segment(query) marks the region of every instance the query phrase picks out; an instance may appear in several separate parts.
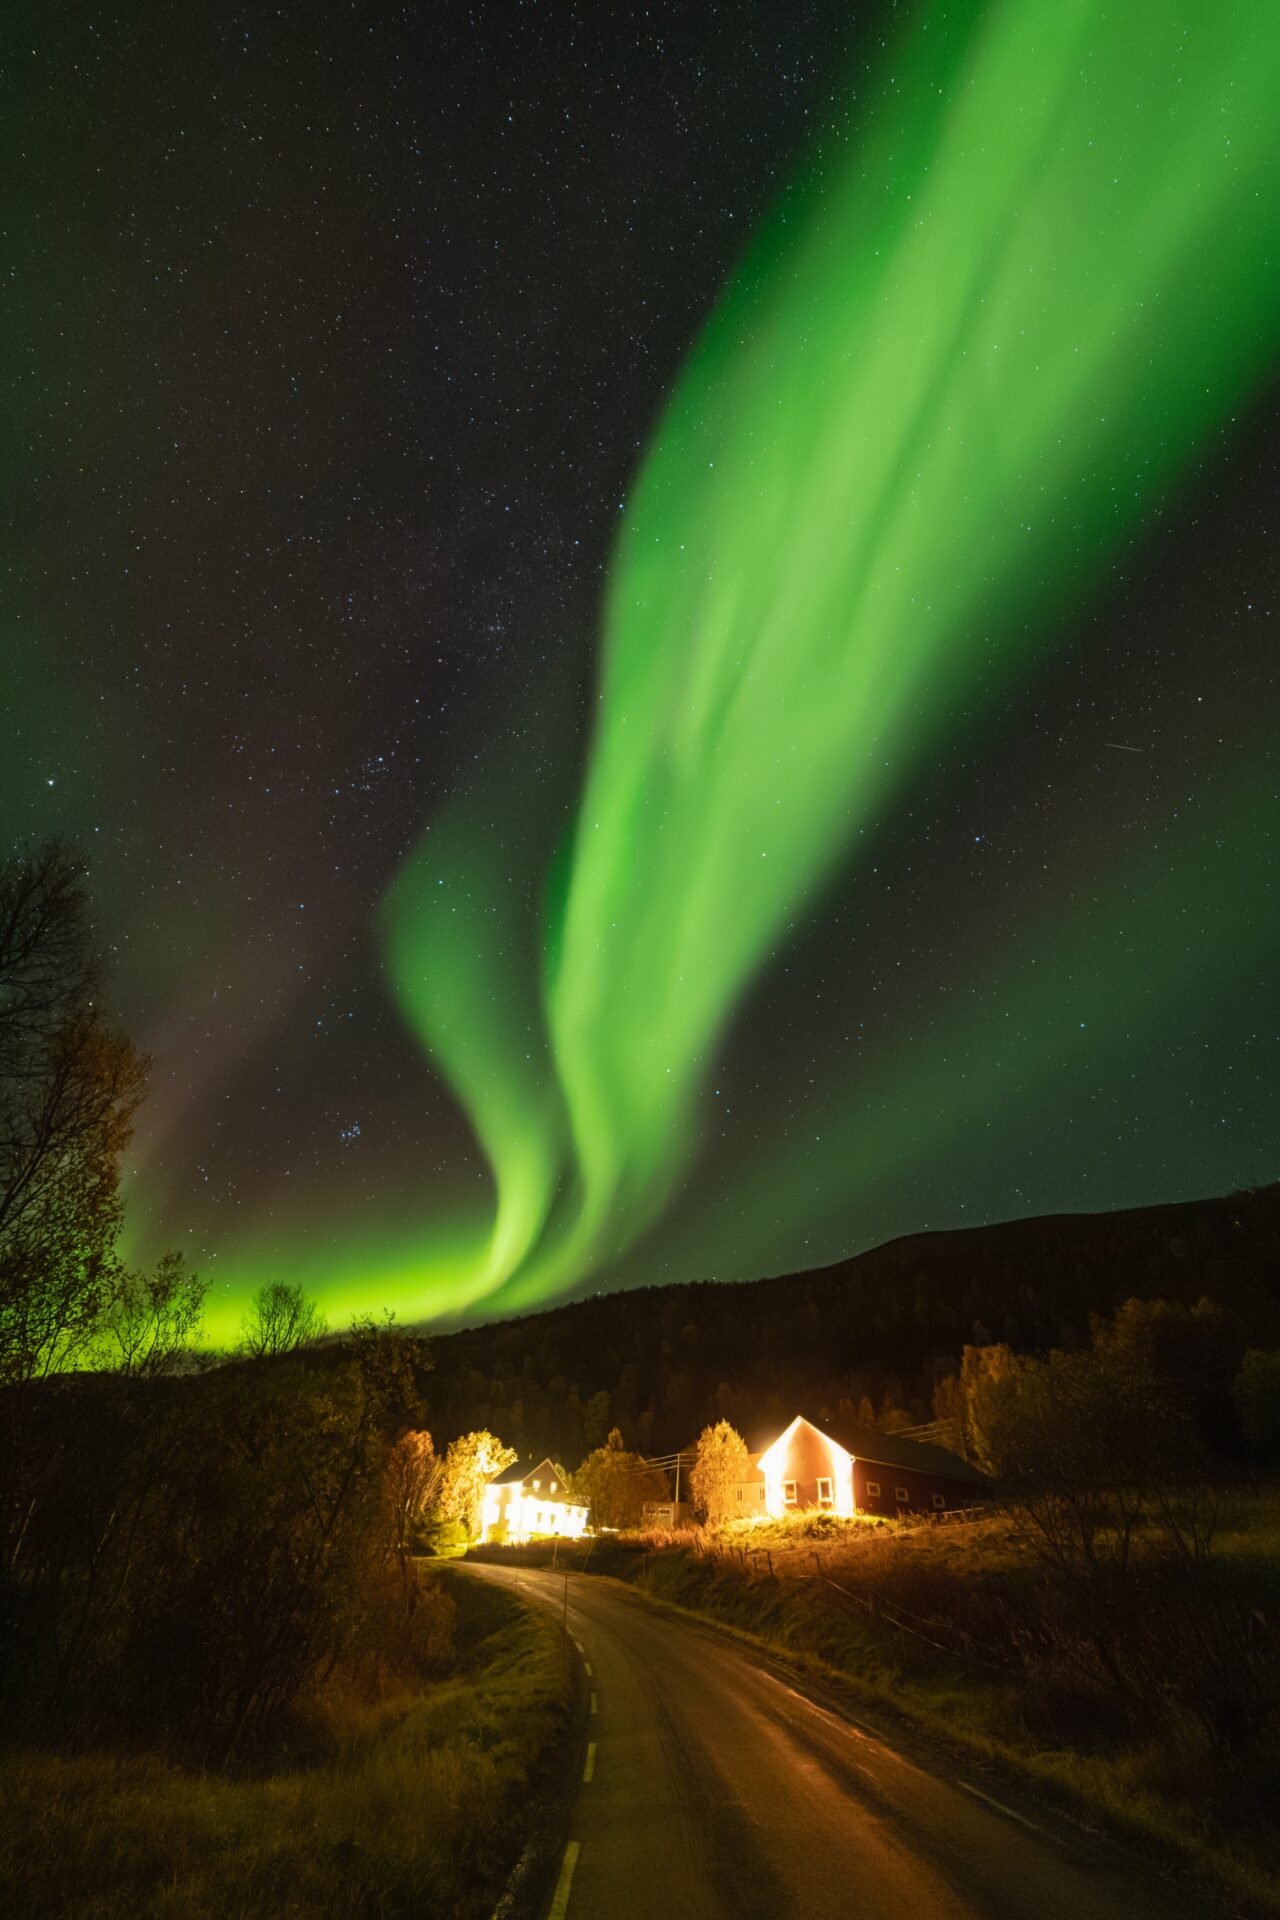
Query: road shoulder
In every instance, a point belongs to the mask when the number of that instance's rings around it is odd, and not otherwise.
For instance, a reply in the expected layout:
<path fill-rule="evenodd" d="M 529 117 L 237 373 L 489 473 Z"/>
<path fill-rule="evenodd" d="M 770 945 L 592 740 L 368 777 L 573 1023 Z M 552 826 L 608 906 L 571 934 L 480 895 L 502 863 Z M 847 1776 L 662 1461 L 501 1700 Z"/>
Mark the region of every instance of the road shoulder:
<path fill-rule="evenodd" d="M 546 1912 L 561 1868 L 581 1774 L 587 1734 L 589 1689 L 582 1658 L 572 1638 L 561 1631 L 566 1677 L 566 1718 L 557 1735 L 544 1750 L 529 1779 L 525 1800 L 522 1843 L 493 1907 L 491 1920 L 538 1920 Z M 549 1612 L 549 1600 L 526 1589 L 522 1583 L 504 1580 L 500 1583 L 524 1608 L 543 1617 Z M 449 1580 L 483 1577 L 482 1566 L 455 1559 L 442 1569 Z M 554 1622 L 548 1622 L 548 1631 L 555 1631 Z"/>
<path fill-rule="evenodd" d="M 1250 1907 L 1151 1838 L 1109 1827 L 1086 1803 L 1056 1788 L 1056 1783 L 1020 1769 L 1016 1757 L 993 1753 L 961 1738 L 948 1738 L 933 1725 L 924 1725 L 877 1695 L 870 1699 L 853 1676 L 802 1650 L 788 1648 L 748 1628 L 653 1593 L 643 1585 L 605 1572 L 577 1569 L 569 1577 L 607 1589 L 636 1606 L 738 1647 L 759 1669 L 821 1711 L 830 1714 L 930 1778 L 954 1787 L 1018 1828 L 1030 1831 L 1084 1863 L 1183 1888 L 1185 1904 L 1210 1920 L 1246 1912 L 1271 1912 L 1270 1908 Z M 502 1563 L 492 1554 L 487 1562 L 523 1576 L 551 1578 L 550 1572 L 516 1559 Z"/>

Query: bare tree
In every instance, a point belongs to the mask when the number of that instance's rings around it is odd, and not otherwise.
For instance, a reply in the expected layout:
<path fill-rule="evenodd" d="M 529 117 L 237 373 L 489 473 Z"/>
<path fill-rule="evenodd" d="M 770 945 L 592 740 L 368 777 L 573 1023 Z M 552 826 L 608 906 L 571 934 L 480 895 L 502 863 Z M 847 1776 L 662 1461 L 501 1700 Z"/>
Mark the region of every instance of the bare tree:
<path fill-rule="evenodd" d="M 276 1281 L 259 1288 L 241 1322 L 241 1335 L 235 1351 L 253 1357 L 271 1357 L 289 1353 L 314 1344 L 324 1337 L 327 1331 L 327 1321 L 322 1311 L 298 1284 Z"/>
<path fill-rule="evenodd" d="M 102 1367 L 131 1378 L 154 1378 L 190 1366 L 202 1326 L 208 1282 L 187 1268 L 182 1254 L 174 1252 L 163 1256 L 152 1273 L 120 1272 L 92 1355 Z"/>
<path fill-rule="evenodd" d="M 95 1002 L 100 989 L 101 959 L 93 946 L 82 862 L 69 848 L 56 841 L 0 866 L 0 1077 L 5 1083 L 29 1076 L 42 1048 L 78 1013 Z"/>
<path fill-rule="evenodd" d="M 67 849 L 55 844 L 0 867 L 0 1384 L 21 1384 L 77 1362 L 92 1342 L 118 1281 L 114 1247 L 120 1223 L 119 1162 L 144 1090 L 147 1064 L 125 1037 L 109 1027 L 98 1003 L 101 966 L 93 945 L 81 864 Z"/>

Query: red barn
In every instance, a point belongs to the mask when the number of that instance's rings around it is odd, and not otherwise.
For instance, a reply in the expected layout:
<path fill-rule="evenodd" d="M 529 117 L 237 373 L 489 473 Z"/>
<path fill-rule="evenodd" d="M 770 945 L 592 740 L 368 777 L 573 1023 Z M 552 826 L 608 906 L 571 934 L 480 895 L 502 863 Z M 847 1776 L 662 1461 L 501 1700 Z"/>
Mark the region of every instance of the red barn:
<path fill-rule="evenodd" d="M 963 1458 L 940 1446 L 865 1428 L 841 1427 L 836 1435 L 827 1433 L 800 1415 L 780 1434 L 750 1456 L 750 1474 L 735 1490 L 735 1511 L 745 1518 L 756 1513 L 777 1517 L 789 1512 L 819 1509 L 846 1516 L 861 1513 L 893 1516 L 905 1512 L 938 1512 L 971 1505 L 983 1497 L 988 1484 L 984 1475 Z"/>

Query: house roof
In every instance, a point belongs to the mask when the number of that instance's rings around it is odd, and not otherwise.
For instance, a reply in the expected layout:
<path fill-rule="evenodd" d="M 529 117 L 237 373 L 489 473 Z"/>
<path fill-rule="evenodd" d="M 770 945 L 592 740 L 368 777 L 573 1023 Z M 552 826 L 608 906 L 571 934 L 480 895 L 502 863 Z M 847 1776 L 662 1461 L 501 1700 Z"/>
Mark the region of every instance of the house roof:
<path fill-rule="evenodd" d="M 864 1427 L 837 1423 L 827 1427 L 801 1416 L 818 1432 L 835 1441 L 851 1455 L 870 1463 L 911 1469 L 937 1477 L 979 1485 L 988 1485 L 987 1476 L 961 1456 L 944 1447 Z M 759 1452 L 751 1454 L 752 1469 L 758 1471 Z M 773 1441 L 766 1439 L 760 1451 L 766 1451 Z"/>
<path fill-rule="evenodd" d="M 517 1485 L 529 1480 L 535 1475 L 541 1476 L 542 1469 L 547 1469 L 547 1477 L 557 1482 L 557 1492 L 563 1488 L 567 1478 L 563 1469 L 548 1457 L 535 1460 L 517 1461 L 489 1482 L 492 1486 Z"/>

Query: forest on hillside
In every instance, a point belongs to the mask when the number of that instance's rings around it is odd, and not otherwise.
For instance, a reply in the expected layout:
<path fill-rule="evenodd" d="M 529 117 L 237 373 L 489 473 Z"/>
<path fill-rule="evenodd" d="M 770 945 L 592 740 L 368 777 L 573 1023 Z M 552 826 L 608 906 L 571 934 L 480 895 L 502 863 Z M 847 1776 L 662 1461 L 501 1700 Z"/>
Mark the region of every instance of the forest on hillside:
<path fill-rule="evenodd" d="M 966 1348 L 1005 1344 L 1020 1354 L 1086 1344 L 1093 1317 L 1112 1315 L 1129 1300 L 1162 1301 L 1183 1312 L 1170 1365 L 1189 1372 L 1224 1435 L 1230 1429 L 1230 1385 L 1246 1350 L 1280 1346 L 1280 1183 L 1222 1198 L 1094 1215 L 1056 1216 L 905 1238 L 828 1267 L 744 1284 L 679 1285 L 598 1296 L 525 1318 L 463 1330 L 434 1340 L 429 1416 L 438 1443 L 471 1429 L 492 1429 L 523 1454 L 549 1452 L 572 1466 L 619 1427 L 628 1445 L 650 1456 L 690 1446 L 706 1422 L 725 1417 L 754 1445 L 799 1410 L 820 1421 L 908 1425 L 936 1418 Z"/>

